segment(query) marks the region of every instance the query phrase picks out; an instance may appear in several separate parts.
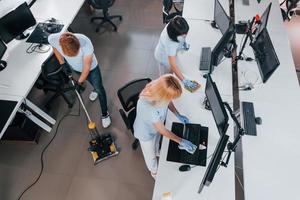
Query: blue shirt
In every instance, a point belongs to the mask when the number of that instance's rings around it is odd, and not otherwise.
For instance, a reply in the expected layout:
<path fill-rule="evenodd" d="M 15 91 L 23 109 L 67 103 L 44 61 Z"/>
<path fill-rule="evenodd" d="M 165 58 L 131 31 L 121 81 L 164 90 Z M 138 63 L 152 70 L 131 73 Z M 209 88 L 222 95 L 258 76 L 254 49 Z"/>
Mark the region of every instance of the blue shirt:
<path fill-rule="evenodd" d="M 164 123 L 166 116 L 168 107 L 167 103 L 165 106 L 159 107 L 154 106 L 151 102 L 142 97 L 138 100 L 136 114 L 136 118 L 133 126 L 134 130 L 134 133 L 135 137 L 141 141 L 148 141 L 154 138 L 157 133 L 158 135 L 157 131 L 154 126 L 154 123 L 160 122 Z"/>
<path fill-rule="evenodd" d="M 178 51 L 183 49 L 183 43 L 185 42 L 176 42 L 171 39 L 168 35 L 167 30 L 167 25 L 163 30 L 160 36 L 159 41 L 155 49 L 155 53 L 154 54 L 155 58 L 158 62 L 164 66 L 170 68 L 168 58 L 170 56 L 176 56 Z"/>
<path fill-rule="evenodd" d="M 57 34 L 53 34 L 49 35 L 48 40 L 49 44 L 58 50 L 59 53 L 62 54 L 65 59 L 68 63 L 75 71 L 82 72 L 82 70 L 84 66 L 84 57 L 92 55 L 93 56 L 90 71 L 94 69 L 98 64 L 97 60 L 94 54 L 94 49 L 92 43 L 89 38 L 82 34 L 74 34 L 79 40 L 80 44 L 80 48 L 78 53 L 76 56 L 72 57 L 66 56 L 63 52 L 61 47 L 59 43 L 59 39 L 62 33 L 55 33 Z"/>

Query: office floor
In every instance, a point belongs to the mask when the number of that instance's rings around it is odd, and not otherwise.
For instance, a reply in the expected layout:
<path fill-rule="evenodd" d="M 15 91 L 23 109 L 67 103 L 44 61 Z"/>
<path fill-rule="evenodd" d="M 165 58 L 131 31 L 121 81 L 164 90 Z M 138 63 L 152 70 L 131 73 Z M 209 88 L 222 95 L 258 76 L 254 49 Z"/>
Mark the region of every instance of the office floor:
<path fill-rule="evenodd" d="M 101 129 L 99 102 L 89 102 L 88 95 L 91 87 L 83 94 L 87 108 L 91 114 L 92 118 L 96 120 L 100 132 L 111 132 L 117 139 L 117 143 L 122 150 L 119 155 L 94 166 L 90 155 L 87 150 L 89 137 L 85 122 L 85 118 L 82 112 L 80 117 L 69 117 L 64 120 L 59 128 L 57 136 L 45 154 L 45 166 L 44 171 L 38 183 L 23 196 L 22 200 L 115 200 L 119 199 L 128 200 L 144 200 L 151 199 L 154 185 L 154 181 L 146 169 L 140 148 L 136 152 L 131 149 L 133 138 L 127 130 L 118 112 L 120 105 L 116 95 L 117 89 L 130 80 L 147 76 L 153 78 L 157 76 L 157 68 L 153 56 L 154 49 L 162 27 L 161 0 L 118 0 L 110 13 L 123 15 L 123 20 L 118 26 L 118 32 L 105 31 L 101 33 L 95 33 L 95 24 L 89 22 L 90 14 L 88 7 L 84 5 L 79 12 L 71 27 L 77 32 L 85 34 L 92 39 L 95 49 L 95 53 L 101 66 L 104 83 L 107 92 L 109 109 L 112 117 L 112 126 L 106 130 Z M 55 127 L 50 134 L 43 132 L 38 145 L 21 142 L 0 141 L 0 200 L 16 200 L 22 191 L 35 179 L 40 169 L 39 157 L 42 149 L 54 134 Z M 60 119 L 68 110 L 66 104 L 61 100 L 57 100 L 52 112 Z M 38 91 L 33 91 L 36 104 L 43 98 L 43 94 Z M 76 114 L 78 110 L 77 102 L 71 112 Z"/>
<path fill-rule="evenodd" d="M 99 34 L 94 32 L 96 25 L 89 22 L 91 15 L 86 4 L 81 8 L 71 27 L 77 32 L 83 33 L 90 37 L 94 45 L 96 55 L 100 64 L 104 82 L 108 97 L 109 108 L 112 118 L 112 126 L 106 130 L 102 130 L 99 116 L 100 110 L 98 101 L 93 103 L 88 100 L 88 94 L 91 89 L 90 85 L 83 95 L 88 109 L 93 119 L 95 119 L 100 132 L 111 132 L 117 139 L 117 143 L 121 149 L 120 155 L 93 166 L 90 155 L 87 150 L 89 138 L 85 123 L 85 118 L 81 111 L 81 117 L 69 117 L 64 120 L 59 128 L 57 137 L 45 153 L 45 166 L 43 175 L 37 184 L 23 196 L 22 200 L 80 200 L 84 199 L 95 200 L 115 200 L 119 199 L 126 200 L 146 200 L 151 199 L 154 183 L 146 168 L 140 149 L 133 151 L 131 145 L 133 138 L 126 129 L 118 112 L 120 106 L 116 93 L 117 89 L 131 79 L 145 77 L 155 78 L 158 74 L 156 64 L 153 57 L 154 48 L 162 28 L 161 0 L 117 0 L 116 5 L 112 8 L 110 14 L 123 14 L 123 21 L 118 25 L 119 29 L 117 33 L 102 29 Z M 40 169 L 39 157 L 43 148 L 53 135 L 56 127 L 50 134 L 43 132 L 38 145 L 29 143 L 0 141 L 0 200 L 16 200 L 22 191 L 35 179 Z M 290 38 L 295 64 L 299 67 L 299 42 L 298 38 L 300 18 L 298 17 L 286 25 Z M 59 119 L 68 111 L 67 107 L 61 99 L 55 102 L 53 113 Z M 44 97 L 40 91 L 32 91 L 35 103 L 39 103 Z M 71 112 L 76 114 L 78 110 L 77 102 Z"/>

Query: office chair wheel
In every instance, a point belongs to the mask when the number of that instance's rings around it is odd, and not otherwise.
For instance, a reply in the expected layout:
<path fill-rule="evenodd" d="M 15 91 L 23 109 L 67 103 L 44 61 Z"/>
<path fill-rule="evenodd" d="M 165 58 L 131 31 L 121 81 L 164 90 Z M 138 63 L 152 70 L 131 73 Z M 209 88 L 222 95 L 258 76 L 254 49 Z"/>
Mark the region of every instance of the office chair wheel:
<path fill-rule="evenodd" d="M 119 16 L 119 20 L 122 21 L 123 19 L 123 17 L 121 16 Z"/>
<path fill-rule="evenodd" d="M 135 150 L 139 147 L 139 140 L 137 139 L 136 138 L 132 144 L 132 149 Z"/>
<path fill-rule="evenodd" d="M 95 32 L 96 31 L 98 33 L 100 29 L 101 28 L 96 28 Z"/>

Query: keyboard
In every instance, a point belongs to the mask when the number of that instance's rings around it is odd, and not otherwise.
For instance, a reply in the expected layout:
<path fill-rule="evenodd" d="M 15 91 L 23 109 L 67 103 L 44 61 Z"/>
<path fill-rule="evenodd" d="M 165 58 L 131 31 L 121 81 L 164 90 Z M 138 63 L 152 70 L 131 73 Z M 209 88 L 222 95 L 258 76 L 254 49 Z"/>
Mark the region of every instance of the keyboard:
<path fill-rule="evenodd" d="M 245 134 L 248 135 L 256 136 L 257 134 L 256 123 L 255 118 L 254 107 L 252 102 L 242 102 L 243 121 L 244 131 L 245 129 Z"/>
<path fill-rule="evenodd" d="M 209 71 L 211 66 L 211 48 L 209 47 L 203 47 L 201 53 L 200 61 L 200 65 L 199 67 L 200 71 Z"/>
<path fill-rule="evenodd" d="M 38 23 L 34 30 L 26 41 L 28 43 L 46 44 L 48 44 L 48 36 L 53 33 L 47 32 L 47 26 L 52 26 L 53 31 L 56 33 L 60 32 L 64 26 L 63 24 L 47 23 Z"/>
<path fill-rule="evenodd" d="M 175 123 L 175 121 L 172 125 L 172 132 L 178 136 L 185 139 L 190 141 L 198 147 L 194 154 L 190 154 L 184 150 L 180 150 L 177 143 L 170 140 L 167 158 L 167 161 L 179 162 L 182 163 L 195 165 L 206 166 L 206 163 L 207 149 L 200 150 L 199 147 L 200 144 L 207 147 L 208 133 L 208 129 L 207 127 L 203 127 L 199 124 L 189 124 Z"/>

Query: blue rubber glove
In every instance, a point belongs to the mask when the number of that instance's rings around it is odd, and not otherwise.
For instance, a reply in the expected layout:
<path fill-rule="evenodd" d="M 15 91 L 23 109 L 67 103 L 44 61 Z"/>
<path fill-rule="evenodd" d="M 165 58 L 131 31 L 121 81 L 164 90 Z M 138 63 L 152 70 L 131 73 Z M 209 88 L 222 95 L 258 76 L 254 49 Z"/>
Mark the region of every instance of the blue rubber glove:
<path fill-rule="evenodd" d="M 197 88 L 198 85 L 194 82 L 190 80 L 186 79 L 185 78 L 182 82 L 186 88 L 190 88 L 193 89 Z"/>
<path fill-rule="evenodd" d="M 185 123 L 183 124 L 189 123 L 189 119 L 185 116 L 178 113 L 175 114 L 178 119 L 183 123 Z"/>
<path fill-rule="evenodd" d="M 195 145 L 191 142 L 187 140 L 184 139 L 183 138 L 178 146 L 179 149 L 184 150 L 191 154 L 192 154 L 196 151 L 197 147 L 196 145 Z"/>

